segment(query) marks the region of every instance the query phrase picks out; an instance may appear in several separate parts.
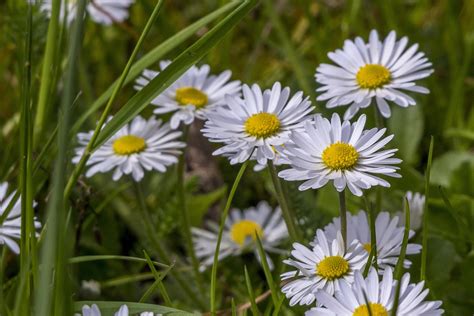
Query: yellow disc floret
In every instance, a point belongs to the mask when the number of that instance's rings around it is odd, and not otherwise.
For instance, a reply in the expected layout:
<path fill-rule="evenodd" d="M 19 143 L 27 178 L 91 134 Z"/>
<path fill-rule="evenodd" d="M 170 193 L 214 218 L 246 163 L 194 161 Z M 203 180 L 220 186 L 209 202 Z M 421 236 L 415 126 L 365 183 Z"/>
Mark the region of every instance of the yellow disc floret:
<path fill-rule="evenodd" d="M 337 279 L 343 277 L 349 270 L 349 264 L 347 260 L 340 256 L 330 256 L 325 258 L 321 261 L 320 261 L 316 268 L 316 271 L 318 275 L 326 279 L 331 280 Z"/>
<path fill-rule="evenodd" d="M 381 65 L 375 64 L 367 64 L 359 69 L 356 75 L 356 80 L 358 84 L 361 88 L 368 89 L 374 89 L 379 88 L 390 82 L 391 78 L 391 74 L 389 70 L 385 67 Z"/>
<path fill-rule="evenodd" d="M 384 306 L 378 303 L 369 303 L 370 307 L 370 315 L 366 304 L 360 306 L 355 309 L 353 313 L 353 316 L 370 316 L 368 315 L 377 316 L 389 316 L 388 312 Z"/>
<path fill-rule="evenodd" d="M 141 152 L 146 149 L 146 144 L 145 139 L 134 135 L 128 135 L 117 138 L 113 143 L 112 147 L 116 155 L 129 155 Z"/>
<path fill-rule="evenodd" d="M 345 143 L 337 142 L 332 144 L 325 149 L 322 154 L 322 160 L 325 165 L 332 170 L 345 170 L 352 169 L 357 163 L 359 155 L 356 149 L 352 145 Z"/>
<path fill-rule="evenodd" d="M 240 246 L 244 246 L 247 239 L 250 238 L 255 241 L 257 236 L 262 237 L 263 235 L 263 231 L 260 225 L 254 221 L 248 220 L 242 220 L 232 225 L 230 232 L 230 236 L 232 240 Z"/>
<path fill-rule="evenodd" d="M 364 245 L 363 243 L 363 248 L 369 253 L 371 252 L 372 246 L 371 248 L 371 243 L 365 243 Z"/>
<path fill-rule="evenodd" d="M 255 114 L 251 116 L 246 120 L 245 125 L 245 132 L 250 135 L 259 138 L 267 138 L 275 135 L 280 129 L 280 120 L 276 115 L 271 113 L 261 112 L 262 113 Z"/>
<path fill-rule="evenodd" d="M 176 89 L 176 95 L 175 97 L 177 102 L 182 105 L 193 105 L 197 108 L 203 108 L 208 103 L 208 99 L 207 95 L 203 92 L 195 88 L 191 87 L 184 87 Z"/>

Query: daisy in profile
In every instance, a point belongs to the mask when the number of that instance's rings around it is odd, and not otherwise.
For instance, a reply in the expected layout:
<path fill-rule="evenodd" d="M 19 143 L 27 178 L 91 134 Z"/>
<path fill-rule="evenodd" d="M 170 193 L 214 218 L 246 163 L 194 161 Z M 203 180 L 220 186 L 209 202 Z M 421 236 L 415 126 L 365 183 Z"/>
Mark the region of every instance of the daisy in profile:
<path fill-rule="evenodd" d="M 16 254 L 20 254 L 20 248 L 16 240 L 19 240 L 21 236 L 21 195 L 11 209 L 8 215 L 0 226 L 0 244 L 5 245 L 9 248 Z M 8 187 L 8 183 L 4 182 L 0 184 L 0 216 L 2 216 L 7 209 L 15 194 L 15 190 L 7 196 Z M 41 225 L 39 221 L 38 222 L 35 217 L 34 222 L 35 229 L 40 229 Z"/>
<path fill-rule="evenodd" d="M 377 253 L 377 263 L 380 274 L 388 267 L 394 267 L 398 260 L 403 242 L 404 228 L 399 226 L 399 216 L 393 216 L 392 218 L 388 212 L 380 212 L 377 216 L 375 222 Z M 357 215 L 353 215 L 347 212 L 347 221 L 348 243 L 355 241 L 359 242 L 369 254 L 371 250 L 371 240 L 370 227 L 367 215 L 365 211 L 360 211 Z M 338 233 L 341 229 L 339 217 L 333 219 L 332 223 L 326 226 L 324 230 L 329 240 L 335 239 Z M 408 243 L 406 251 L 407 255 L 418 254 L 421 250 L 421 245 Z M 404 264 L 404 268 L 408 268 L 412 265 L 410 260 L 405 259 Z M 414 237 L 414 231 L 410 231 L 409 238 Z M 314 243 L 318 240 L 315 238 Z"/>
<path fill-rule="evenodd" d="M 379 175 L 394 177 L 401 177 L 397 173 L 398 168 L 394 164 L 399 164 L 402 160 L 393 157 L 397 149 L 381 150 L 392 139 L 393 135 L 382 138 L 386 130 L 374 128 L 369 130 L 364 130 L 366 115 L 361 115 L 357 121 L 352 124 L 348 121 L 341 122 L 338 114 L 333 114 L 331 121 L 318 115 L 314 120 L 306 121 L 304 133 L 292 133 L 290 137 L 292 142 L 284 148 L 292 168 L 279 172 L 279 176 L 288 181 L 304 180 L 305 182 L 299 186 L 299 190 L 317 189 L 332 181 L 337 191 L 341 192 L 347 187 L 355 196 L 362 196 L 362 190 L 378 185 L 391 187 L 387 181 L 379 177 Z"/>
<path fill-rule="evenodd" d="M 304 305 L 311 305 L 315 300 L 315 294 L 317 290 L 323 290 L 331 295 L 340 290 L 340 286 L 346 282 L 353 283 L 354 272 L 363 268 L 367 260 L 367 254 L 358 242 L 352 242 L 345 252 L 341 234 L 338 232 L 336 239 L 330 241 L 326 235 L 322 230 L 318 229 L 316 235 L 316 241 L 312 250 L 298 243 L 293 244 L 294 248 L 291 253 L 293 257 L 282 262 L 297 269 L 297 270 L 284 273 L 281 275 L 282 281 L 288 280 L 283 286 L 282 291 L 290 301 L 290 307 L 297 304 Z"/>
<path fill-rule="evenodd" d="M 288 237 L 288 233 L 287 228 L 283 220 L 280 206 L 273 210 L 266 201 L 262 201 L 255 207 L 251 207 L 242 211 L 238 209 L 231 209 L 229 216 L 226 220 L 218 259 L 221 260 L 229 256 L 238 256 L 246 252 L 254 252 L 258 260 L 260 261 L 256 243 L 257 236 L 259 237 L 265 250 L 269 252 L 273 252 L 282 253 L 276 247 Z M 209 230 L 197 228 L 192 228 L 193 241 L 197 257 L 201 260 L 203 269 L 213 264 L 213 259 L 217 241 L 219 226 L 213 222 L 208 223 Z M 272 261 L 267 254 L 267 260 L 271 269 L 273 268 Z"/>
<path fill-rule="evenodd" d="M 173 112 L 170 122 L 172 128 L 177 129 L 181 121 L 187 125 L 191 124 L 195 118 L 204 120 L 208 112 L 216 107 L 224 104 L 224 95 L 240 96 L 241 86 L 240 81 L 229 81 L 231 77 L 231 71 L 227 70 L 217 75 L 210 75 L 210 65 L 204 65 L 200 67 L 193 66 L 188 70 L 177 80 L 150 103 L 156 107 L 154 114 L 160 114 Z M 141 77 L 136 80 L 135 89 L 140 90 L 159 74 L 159 72 L 148 70 L 144 70 Z M 168 61 L 161 61 L 160 66 L 162 71 L 172 62 Z"/>
<path fill-rule="evenodd" d="M 218 108 L 207 115 L 208 119 L 203 130 L 204 135 L 212 141 L 226 144 L 212 154 L 217 155 L 224 154 L 229 156 L 231 164 L 241 163 L 250 158 L 251 154 L 255 151 L 255 158 L 259 164 L 266 164 L 268 160 L 274 160 L 276 155 L 274 148 L 282 145 L 288 142 L 291 131 L 303 125 L 305 120 L 309 119 L 309 114 L 313 109 L 308 98 L 303 98 L 303 92 L 298 92 L 290 98 L 290 91 L 288 87 L 282 89 L 280 83 L 276 82 L 273 87 L 262 92 L 259 86 L 255 84 L 251 87 L 243 85 L 243 98 L 227 95 L 226 100 L 227 106 Z"/>
<path fill-rule="evenodd" d="M 94 0 L 89 2 L 86 7 L 86 10 L 92 20 L 98 24 L 109 25 L 113 24 L 115 22 L 123 22 L 129 17 L 129 6 L 134 3 L 135 0 Z M 68 24 L 71 24 L 76 17 L 77 13 L 77 0 L 61 0 L 60 18 L 64 19 L 65 14 L 64 5 L 67 1 L 67 16 Z M 41 3 L 40 9 L 45 12 L 50 16 L 52 9 L 52 4 L 53 0 L 28 0 L 30 4 L 35 4 L 36 2 Z"/>
<path fill-rule="evenodd" d="M 317 91 L 322 93 L 316 100 L 327 101 L 326 108 L 350 105 L 343 118 L 350 119 L 362 108 L 368 107 L 374 99 L 378 109 L 382 116 L 387 118 L 391 116 L 391 111 L 387 101 L 391 101 L 401 107 L 415 106 L 416 101 L 404 91 L 426 94 L 430 92 L 427 88 L 417 85 L 415 81 L 429 76 L 433 72 L 432 65 L 422 52 L 418 52 L 418 43 L 407 49 L 408 38 L 404 37 L 397 41 L 395 32 L 393 30 L 382 42 L 376 30 L 372 30 L 367 44 L 358 36 L 354 41 L 346 40 L 343 49 L 331 52 L 327 55 L 337 65 L 321 64 L 316 71 L 316 81 L 322 85 Z"/>
<path fill-rule="evenodd" d="M 164 173 L 167 167 L 177 162 L 177 156 L 181 153 L 180 149 L 185 147 L 185 143 L 178 141 L 182 133 L 171 129 L 168 123 L 162 124 L 162 120 L 156 120 L 155 116 L 147 120 L 138 115 L 128 124 L 124 126 L 112 137 L 93 153 L 87 163 L 88 169 L 86 173 L 86 177 L 90 177 L 99 172 L 105 173 L 113 170 L 113 180 L 116 181 L 124 175 L 131 175 L 135 181 L 139 182 L 143 178 L 145 170 L 150 171 L 155 170 Z M 81 158 L 85 148 L 93 135 L 93 130 L 88 133 L 79 133 L 77 136 L 80 147 L 76 149 L 76 154 L 72 161 L 77 164 Z"/>
<path fill-rule="evenodd" d="M 101 312 L 99 308 L 96 304 L 92 304 L 91 306 L 85 304 L 82 308 L 82 313 L 76 313 L 75 316 L 102 316 Z M 117 312 L 114 313 L 114 316 L 126 316 L 133 315 L 129 313 L 129 309 L 127 305 L 122 305 Z M 146 312 L 142 312 L 138 315 L 143 316 L 161 316 L 161 314 L 155 314 L 152 312 L 144 311 Z"/>
<path fill-rule="evenodd" d="M 410 228 L 414 230 L 420 229 L 422 225 L 422 221 L 423 213 L 425 202 L 425 196 L 419 193 L 414 193 L 410 191 L 405 193 L 405 198 L 403 199 L 403 206 L 406 198 L 408 201 L 410 212 Z M 397 213 L 400 218 L 400 225 L 405 226 L 405 217 L 402 211 Z"/>
<path fill-rule="evenodd" d="M 374 268 L 369 271 L 368 277 L 364 279 L 360 271 L 356 271 L 354 283 L 350 284 L 347 283 L 341 284 L 341 290 L 333 296 L 324 291 L 319 291 L 315 294 L 319 303 L 322 307 L 313 308 L 305 313 L 305 316 L 316 316 L 320 315 L 337 316 L 369 316 L 370 314 L 374 316 L 389 316 L 394 307 L 396 291 L 396 280 L 394 283 L 392 269 L 389 268 L 385 270 L 381 282 Z M 428 294 L 428 289 L 423 290 L 424 282 L 416 284 L 409 284 L 410 276 L 407 272 L 402 278 L 402 282 L 396 315 L 404 316 L 405 315 L 426 315 L 434 316 L 443 314 L 444 310 L 440 309 L 442 301 L 426 301 L 424 300 Z M 369 308 L 367 305 L 368 300 Z"/>

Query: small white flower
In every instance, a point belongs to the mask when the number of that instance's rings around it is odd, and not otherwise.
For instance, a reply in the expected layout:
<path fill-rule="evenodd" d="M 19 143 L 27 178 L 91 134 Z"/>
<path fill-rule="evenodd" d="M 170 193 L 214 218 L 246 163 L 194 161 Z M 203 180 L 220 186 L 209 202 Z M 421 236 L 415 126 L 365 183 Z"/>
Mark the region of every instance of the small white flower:
<path fill-rule="evenodd" d="M 200 67 L 193 66 L 188 70 L 177 80 L 151 102 L 151 104 L 157 106 L 153 113 L 158 114 L 173 112 L 170 122 L 172 128 L 177 129 L 181 121 L 187 125 L 191 124 L 195 118 L 204 120 L 208 112 L 213 109 L 224 104 L 224 99 L 225 95 L 231 95 L 236 96 L 240 95 L 241 87 L 240 81 L 229 81 L 231 77 L 231 71 L 227 70 L 218 75 L 210 75 L 210 69 L 209 65 L 204 65 Z M 148 84 L 150 80 L 157 76 L 159 72 L 149 70 L 145 70 L 140 78 L 136 80 L 135 89 L 140 90 Z M 170 61 L 161 61 L 160 66 L 162 72 L 170 63 Z"/>
<path fill-rule="evenodd" d="M 402 107 L 407 107 L 411 105 L 416 105 L 416 101 L 402 90 L 426 94 L 430 91 L 424 87 L 416 85 L 415 81 L 427 77 L 433 72 L 432 65 L 421 51 L 417 53 L 418 44 L 412 45 L 409 49 L 405 50 L 408 40 L 406 36 L 396 42 L 396 33 L 392 30 L 382 43 L 376 30 L 372 30 L 369 39 L 369 43 L 365 43 L 359 36 L 354 41 L 346 40 L 343 49 L 328 53 L 328 57 L 338 65 L 322 64 L 317 68 L 316 81 L 323 85 L 316 90 L 323 93 L 316 100 L 329 100 L 326 105 L 327 108 L 350 105 L 344 116 L 345 119 L 350 119 L 362 108 L 367 108 L 375 97 L 378 109 L 383 116 L 387 118 L 391 116 L 391 110 L 386 100 L 391 101 Z"/>
<path fill-rule="evenodd" d="M 96 304 L 92 304 L 91 306 L 85 304 L 82 308 L 82 314 L 80 313 L 76 313 L 75 316 L 101 316 L 101 312 L 99 308 Z M 128 306 L 124 304 L 124 305 L 120 306 L 119 310 L 113 314 L 115 315 L 113 316 L 130 316 Z M 152 312 L 145 311 L 138 314 L 141 316 L 161 316 L 161 314 L 155 314 Z"/>
<path fill-rule="evenodd" d="M 405 193 L 405 197 L 408 201 L 409 206 L 410 210 L 410 228 L 414 230 L 420 229 L 422 225 L 422 221 L 423 213 L 425 202 L 425 196 L 419 193 L 414 193 L 409 191 Z M 400 218 L 400 225 L 403 226 L 405 225 L 405 216 L 404 212 L 397 212 L 397 214 Z M 403 199 L 403 206 L 405 203 L 405 199 Z"/>
<path fill-rule="evenodd" d="M 21 237 L 21 195 L 15 203 L 10 211 L 8 215 L 0 226 L 0 244 L 4 244 L 9 248 L 16 254 L 20 254 L 20 248 L 15 239 L 19 240 Z M 0 184 L 0 216 L 2 216 L 7 209 L 16 192 L 15 190 L 7 196 L 8 183 L 4 182 Z M 41 223 L 34 218 L 34 223 L 35 229 L 41 229 Z M 33 202 L 33 206 L 37 203 Z"/>
<path fill-rule="evenodd" d="M 298 92 L 290 98 L 290 91 L 288 87 L 282 89 L 280 83 L 276 82 L 273 87 L 262 92 L 259 86 L 255 84 L 250 87 L 243 84 L 243 98 L 232 96 L 226 96 L 227 107 L 221 107 L 212 112 L 208 113 L 208 119 L 203 130 L 204 135 L 212 141 L 226 144 L 212 154 L 216 155 L 223 154 L 229 156 L 231 164 L 241 163 L 248 159 L 255 150 L 256 161 L 260 164 L 266 164 L 268 159 L 273 160 L 275 156 L 274 148 L 287 143 L 291 132 L 304 124 L 313 108 L 308 98 L 303 99 L 303 92 Z"/>
<path fill-rule="evenodd" d="M 127 175 L 131 174 L 134 180 L 138 182 L 144 177 L 144 170 L 150 171 L 155 170 L 161 172 L 165 172 L 167 167 L 177 162 L 177 155 L 181 154 L 180 148 L 186 147 L 184 143 L 177 140 L 182 134 L 180 131 L 174 131 L 170 128 L 168 123 L 162 124 L 162 120 L 156 120 L 155 116 L 147 120 L 138 115 L 132 121 L 121 128 L 118 132 L 95 151 L 94 151 L 86 165 L 90 167 L 86 173 L 86 177 L 90 177 L 99 172 L 105 173 L 114 169 L 112 180 L 116 181 L 121 178 L 123 174 Z M 79 133 L 77 136 L 80 147 L 76 149 L 76 155 L 72 161 L 75 163 L 79 162 L 86 146 L 93 135 L 93 130 L 88 133 Z"/>
<path fill-rule="evenodd" d="M 294 258 L 282 261 L 298 270 L 284 273 L 281 276 L 282 280 L 291 280 L 282 287 L 282 291 L 290 301 L 291 306 L 296 304 L 305 305 L 309 305 L 313 303 L 315 299 L 315 293 L 319 288 L 333 295 L 335 291 L 340 290 L 341 283 L 349 282 L 353 282 L 354 272 L 363 268 L 367 260 L 367 254 L 358 242 L 352 242 L 345 252 L 341 234 L 338 232 L 336 239 L 329 241 L 322 230 L 318 229 L 316 233 L 316 241 L 312 250 L 298 243 L 293 244 L 294 249 L 291 253 Z"/>
<path fill-rule="evenodd" d="M 401 177 L 396 173 L 399 168 L 392 165 L 401 163 L 401 159 L 392 158 L 398 149 L 380 150 L 393 138 L 393 134 L 382 139 L 386 129 L 379 130 L 375 128 L 368 130 L 364 130 L 366 115 L 361 115 L 357 121 L 352 124 L 347 120 L 342 123 L 338 115 L 333 113 L 331 121 L 318 115 L 314 120 L 305 122 L 305 132 L 293 132 L 290 137 L 292 142 L 285 146 L 285 153 L 290 161 L 292 168 L 280 172 L 279 176 L 288 181 L 306 180 L 298 189 L 302 191 L 310 188 L 317 189 L 332 181 L 337 191 L 341 192 L 347 187 L 356 196 L 362 196 L 362 189 L 368 189 L 374 186 L 379 185 L 390 188 L 390 183 L 375 175 L 384 175 L 394 177 Z"/>
<path fill-rule="evenodd" d="M 86 10 L 92 20 L 97 23 L 106 25 L 110 25 L 115 22 L 122 22 L 128 18 L 129 14 L 128 10 L 129 6 L 133 4 L 135 0 L 92 0 L 86 5 Z M 68 0 L 67 3 L 67 13 L 68 25 L 76 18 L 77 12 L 77 0 Z M 45 12 L 50 16 L 52 9 L 52 0 L 27 0 L 32 4 L 39 2 L 41 2 L 40 9 Z M 64 5 L 66 1 L 62 0 L 61 3 L 60 14 L 60 18 L 63 19 L 65 14 L 63 5 Z"/>
<path fill-rule="evenodd" d="M 261 241 L 264 249 L 269 252 L 282 252 L 276 248 L 282 241 L 288 237 L 288 232 L 279 207 L 272 209 L 267 202 L 262 201 L 255 207 L 251 207 L 242 211 L 238 209 L 231 209 L 229 216 L 226 220 L 218 259 L 221 260 L 229 256 L 238 256 L 245 252 L 253 251 L 260 262 L 256 242 L 257 234 Z M 202 269 L 213 264 L 213 260 L 219 227 L 217 223 L 212 222 L 208 222 L 209 231 L 198 228 L 192 228 L 193 240 L 197 256 L 202 262 Z M 266 257 L 271 269 L 273 265 L 269 256 Z"/>
<path fill-rule="evenodd" d="M 81 285 L 81 289 L 88 292 L 92 293 L 92 294 L 97 296 L 100 295 L 101 291 L 101 286 L 99 282 L 95 280 L 82 280 Z"/>
<path fill-rule="evenodd" d="M 306 312 L 304 316 L 369 316 L 369 310 L 367 306 L 368 301 L 371 314 L 375 316 L 386 316 L 390 315 L 395 303 L 396 285 L 398 283 L 393 281 L 393 273 L 391 268 L 385 270 L 382 280 L 380 282 L 376 270 L 372 268 L 369 272 L 368 278 L 364 279 L 360 271 L 356 271 L 354 283 L 350 284 L 347 283 L 341 284 L 340 291 L 335 293 L 334 297 L 323 291 L 319 291 L 315 294 L 319 303 L 323 305 L 323 307 L 314 308 Z M 407 272 L 402 278 L 402 282 L 398 304 L 397 315 L 402 316 L 408 315 L 413 316 L 435 316 L 444 314 L 444 310 L 440 309 L 442 301 L 424 301 L 429 291 L 428 289 L 422 291 L 424 286 L 424 281 L 417 284 L 409 284 L 410 275 Z"/>
<path fill-rule="evenodd" d="M 399 217 L 395 216 L 391 218 L 389 212 L 380 212 L 377 216 L 375 222 L 377 253 L 377 264 L 381 275 L 385 269 L 390 266 L 394 267 L 397 263 L 403 241 L 404 227 L 398 227 Z M 366 212 L 361 210 L 357 215 L 353 215 L 347 212 L 347 238 L 349 244 L 353 241 L 358 241 L 369 254 L 371 247 L 371 233 Z M 339 230 L 340 232 L 340 217 L 335 217 L 333 222 L 326 226 L 324 230 L 329 240 L 335 239 Z M 418 254 L 421 250 L 421 245 L 408 243 L 406 251 L 406 255 Z M 404 259 L 404 267 L 408 268 L 412 265 L 410 260 Z M 413 237 L 415 231 L 410 231 L 409 238 Z M 316 237 L 314 242 L 316 243 Z"/>

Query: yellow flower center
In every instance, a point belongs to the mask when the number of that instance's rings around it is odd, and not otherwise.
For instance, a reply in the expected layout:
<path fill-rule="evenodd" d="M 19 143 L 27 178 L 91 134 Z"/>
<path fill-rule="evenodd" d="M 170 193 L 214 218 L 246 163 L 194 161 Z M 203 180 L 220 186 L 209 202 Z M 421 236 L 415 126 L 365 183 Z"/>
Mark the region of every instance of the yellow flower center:
<path fill-rule="evenodd" d="M 371 243 L 365 243 L 364 245 L 363 243 L 363 248 L 369 253 L 370 253 L 372 248 L 371 247 Z"/>
<path fill-rule="evenodd" d="M 112 146 L 114 151 L 117 155 L 129 155 L 141 152 L 146 148 L 146 144 L 145 139 L 134 135 L 127 135 L 119 138 L 114 141 Z"/>
<path fill-rule="evenodd" d="M 230 234 L 232 240 L 241 246 L 244 246 L 246 239 L 251 238 L 254 242 L 258 234 L 259 237 L 263 236 L 263 231 L 260 225 L 254 221 L 248 220 L 242 220 L 237 222 L 231 227 Z"/>
<path fill-rule="evenodd" d="M 255 114 L 251 116 L 246 120 L 245 125 L 245 132 L 250 135 L 259 138 L 267 138 L 274 135 L 279 131 L 280 127 L 280 120 L 276 115 L 271 113 L 261 112 L 262 113 Z"/>
<path fill-rule="evenodd" d="M 193 105 L 197 108 L 203 108 L 208 102 L 208 98 L 206 94 L 199 90 L 195 88 L 191 87 L 184 87 L 176 89 L 176 95 L 175 97 L 178 103 L 182 105 L 189 105 L 189 104 Z"/>
<path fill-rule="evenodd" d="M 378 303 L 369 303 L 370 307 L 370 311 L 372 316 L 389 316 L 388 312 L 384 306 Z M 366 304 L 365 304 L 358 307 L 354 310 L 353 316 L 370 316 L 369 311 Z"/>
<path fill-rule="evenodd" d="M 356 164 L 358 160 L 359 155 L 356 149 L 351 145 L 346 143 L 338 142 L 332 144 L 325 149 L 322 154 L 322 159 L 325 165 L 329 168 L 333 170 L 347 170 L 353 168 Z"/>
<path fill-rule="evenodd" d="M 349 270 L 349 264 L 346 259 L 340 256 L 330 256 L 325 258 L 321 261 L 320 261 L 316 268 L 317 274 L 326 279 L 331 280 L 340 278 L 346 274 Z"/>
<path fill-rule="evenodd" d="M 361 88 L 370 89 L 374 89 L 379 88 L 390 82 L 391 78 L 391 74 L 389 70 L 385 67 L 381 65 L 375 64 L 367 64 L 359 69 L 358 73 L 356 74 L 356 78 L 357 82 Z"/>

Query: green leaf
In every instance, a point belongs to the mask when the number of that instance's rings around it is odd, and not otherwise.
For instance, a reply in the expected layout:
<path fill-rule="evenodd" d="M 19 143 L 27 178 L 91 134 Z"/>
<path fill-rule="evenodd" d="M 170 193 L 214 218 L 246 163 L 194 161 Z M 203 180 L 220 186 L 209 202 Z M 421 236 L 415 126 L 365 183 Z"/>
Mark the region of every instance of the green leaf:
<path fill-rule="evenodd" d="M 444 187 L 449 187 L 451 178 L 453 173 L 465 163 L 469 163 L 474 164 L 474 156 L 472 153 L 465 151 L 451 151 L 446 153 L 435 159 L 434 158 L 432 169 L 431 183 L 434 184 L 440 185 Z"/>
<path fill-rule="evenodd" d="M 113 316 L 119 309 L 124 304 L 128 306 L 130 314 L 141 313 L 139 312 L 147 311 L 155 313 L 159 313 L 164 315 L 181 316 L 196 315 L 196 314 L 183 311 L 159 305 L 141 303 L 129 302 L 88 301 L 79 301 L 74 303 L 74 312 L 81 312 L 82 306 L 95 304 L 99 307 L 102 316 Z"/>
<path fill-rule="evenodd" d="M 208 193 L 196 195 L 192 195 L 188 196 L 187 205 L 188 203 L 188 209 L 192 210 L 189 215 L 190 215 L 190 221 L 192 226 L 201 226 L 203 216 L 208 212 L 210 207 L 225 196 L 227 190 L 226 186 L 222 186 L 222 187 Z"/>

